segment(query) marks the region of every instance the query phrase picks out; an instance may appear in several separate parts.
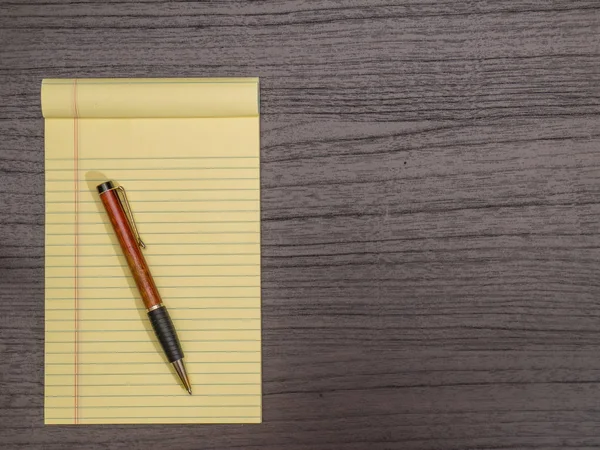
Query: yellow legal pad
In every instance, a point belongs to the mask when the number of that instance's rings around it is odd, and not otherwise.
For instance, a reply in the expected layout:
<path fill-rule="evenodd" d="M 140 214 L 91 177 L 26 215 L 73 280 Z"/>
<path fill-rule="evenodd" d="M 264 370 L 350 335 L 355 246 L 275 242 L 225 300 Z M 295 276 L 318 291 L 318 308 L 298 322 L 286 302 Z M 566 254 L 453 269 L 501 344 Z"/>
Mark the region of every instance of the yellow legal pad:
<path fill-rule="evenodd" d="M 48 79 L 42 83 L 42 108 L 45 119 L 46 208 L 45 249 L 45 424 L 154 423 L 261 423 L 260 214 L 258 78 L 232 79 Z M 181 341 L 194 394 L 190 397 L 179 383 L 156 340 L 120 248 L 94 187 L 108 178 L 125 187 L 140 234 L 147 247 L 144 252 L 166 306 L 170 312 Z"/>

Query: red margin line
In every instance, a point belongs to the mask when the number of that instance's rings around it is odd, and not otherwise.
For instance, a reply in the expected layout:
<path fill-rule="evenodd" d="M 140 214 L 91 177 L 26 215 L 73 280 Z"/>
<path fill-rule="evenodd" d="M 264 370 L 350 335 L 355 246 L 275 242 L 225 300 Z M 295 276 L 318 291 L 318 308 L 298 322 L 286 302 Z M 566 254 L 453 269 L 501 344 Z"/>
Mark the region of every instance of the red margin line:
<path fill-rule="evenodd" d="M 79 207 L 78 202 L 79 193 L 78 178 L 78 123 L 77 94 L 77 79 L 74 79 L 73 84 L 74 120 L 74 211 L 75 215 L 74 232 L 74 310 L 75 314 L 74 321 L 74 409 L 74 423 L 79 424 L 78 407 L 78 324 L 79 320 L 78 301 L 78 218 L 78 211 Z"/>

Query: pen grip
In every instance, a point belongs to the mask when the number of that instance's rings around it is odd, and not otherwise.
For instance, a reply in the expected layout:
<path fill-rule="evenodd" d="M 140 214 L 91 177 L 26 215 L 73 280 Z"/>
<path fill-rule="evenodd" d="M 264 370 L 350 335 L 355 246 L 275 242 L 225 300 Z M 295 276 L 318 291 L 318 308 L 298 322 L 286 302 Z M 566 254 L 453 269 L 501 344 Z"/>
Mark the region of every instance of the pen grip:
<path fill-rule="evenodd" d="M 112 189 L 102 193 L 100 197 L 116 235 L 130 270 L 139 291 L 142 299 L 147 310 L 162 303 L 160 295 L 152 277 L 149 267 L 143 255 L 137 239 L 132 228 L 116 190 Z"/>
<path fill-rule="evenodd" d="M 148 312 L 148 315 L 156 335 L 169 362 L 173 362 L 182 359 L 184 356 L 177 334 L 166 307 L 163 306 Z"/>

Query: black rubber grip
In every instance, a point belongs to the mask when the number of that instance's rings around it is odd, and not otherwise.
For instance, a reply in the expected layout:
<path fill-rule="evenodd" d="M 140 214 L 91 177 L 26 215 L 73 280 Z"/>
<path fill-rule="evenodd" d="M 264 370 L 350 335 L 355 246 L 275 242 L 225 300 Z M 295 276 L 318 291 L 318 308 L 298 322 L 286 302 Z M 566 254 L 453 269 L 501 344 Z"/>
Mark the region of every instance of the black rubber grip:
<path fill-rule="evenodd" d="M 166 307 L 161 307 L 148 312 L 148 315 L 156 335 L 169 362 L 173 362 L 183 358 L 184 356 L 178 337 Z"/>

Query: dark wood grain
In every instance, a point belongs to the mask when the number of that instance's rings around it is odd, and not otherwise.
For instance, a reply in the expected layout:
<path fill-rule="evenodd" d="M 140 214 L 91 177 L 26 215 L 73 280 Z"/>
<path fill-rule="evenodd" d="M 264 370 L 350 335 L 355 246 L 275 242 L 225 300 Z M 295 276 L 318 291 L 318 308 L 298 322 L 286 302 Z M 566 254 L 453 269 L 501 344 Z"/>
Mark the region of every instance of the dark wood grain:
<path fill-rule="evenodd" d="M 600 6 L 596 0 L 405 1 L 170 1 L 0 0 L 0 384 L 0 441 L 6 449 L 280 449 L 587 449 L 600 447 L 600 202 Z M 264 424 L 257 426 L 43 426 L 43 226 L 44 220 L 43 129 L 39 93 L 42 77 L 261 76 L 262 134 Z"/>

